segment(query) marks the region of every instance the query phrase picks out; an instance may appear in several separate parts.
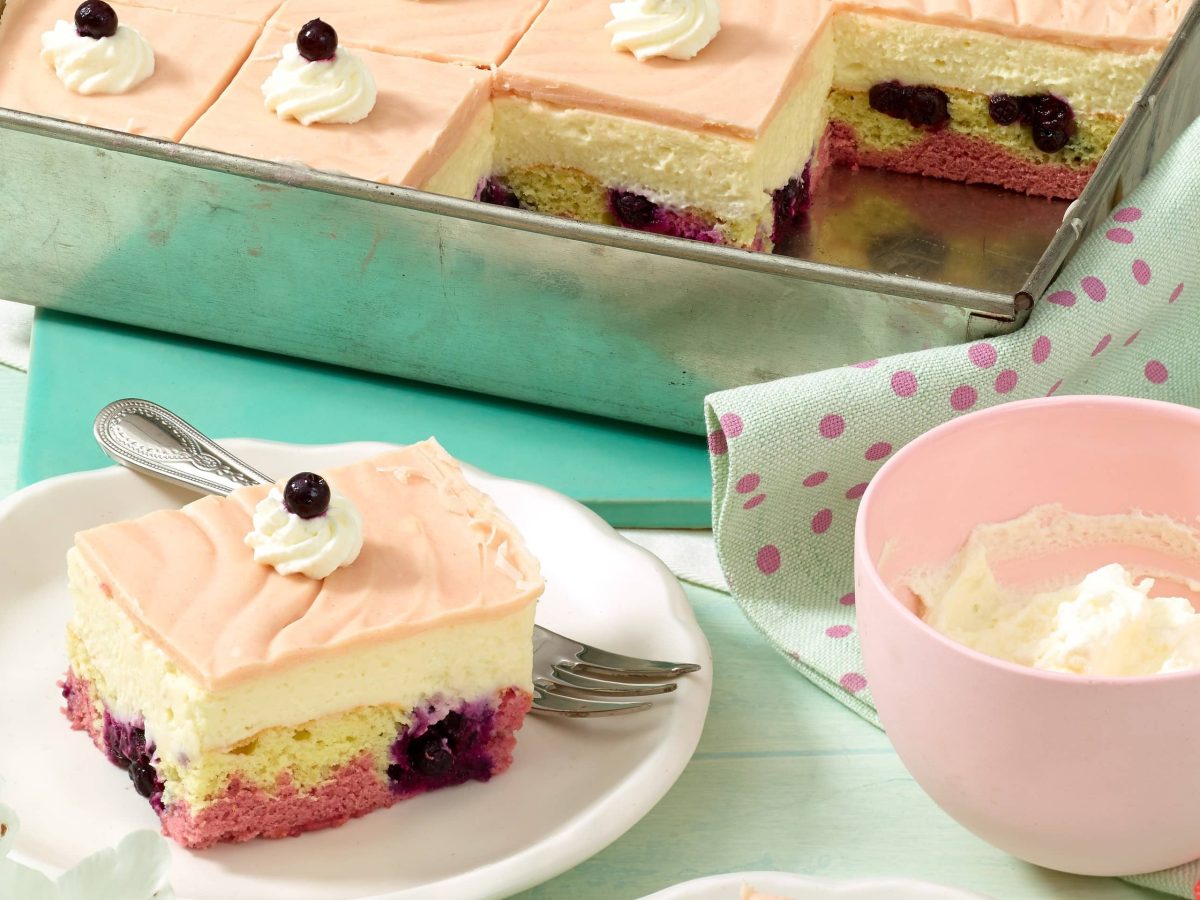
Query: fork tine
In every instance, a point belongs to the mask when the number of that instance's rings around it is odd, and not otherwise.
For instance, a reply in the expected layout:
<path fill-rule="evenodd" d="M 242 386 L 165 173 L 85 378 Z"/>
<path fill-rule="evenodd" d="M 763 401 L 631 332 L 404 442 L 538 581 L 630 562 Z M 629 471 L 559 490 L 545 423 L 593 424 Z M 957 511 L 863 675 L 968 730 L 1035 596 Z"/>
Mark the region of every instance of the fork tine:
<path fill-rule="evenodd" d="M 559 664 L 553 667 L 552 674 L 536 679 L 537 683 L 542 685 L 548 692 L 568 696 L 577 696 L 583 699 L 595 699 L 610 698 L 621 699 L 630 697 L 659 695 L 674 692 L 677 688 L 677 683 L 646 683 L 615 681 L 592 678 L 574 673 Z"/>
<path fill-rule="evenodd" d="M 652 704 L 648 702 L 615 702 L 564 697 L 548 693 L 535 684 L 532 711 L 559 716 L 577 718 L 617 715 L 631 713 L 651 708 Z"/>
<path fill-rule="evenodd" d="M 594 647 L 586 646 L 577 655 L 577 662 L 568 667 L 578 674 L 607 679 L 619 680 L 627 678 L 648 678 L 652 679 L 677 678 L 700 669 L 700 665 L 668 662 L 631 657 Z"/>
<path fill-rule="evenodd" d="M 563 636 L 539 625 L 535 625 L 535 653 L 539 661 L 545 663 L 553 660 L 576 674 L 592 676 L 610 680 L 630 680 L 643 679 L 659 681 L 676 678 L 701 669 L 699 665 L 644 659 L 627 656 L 591 646 Z"/>

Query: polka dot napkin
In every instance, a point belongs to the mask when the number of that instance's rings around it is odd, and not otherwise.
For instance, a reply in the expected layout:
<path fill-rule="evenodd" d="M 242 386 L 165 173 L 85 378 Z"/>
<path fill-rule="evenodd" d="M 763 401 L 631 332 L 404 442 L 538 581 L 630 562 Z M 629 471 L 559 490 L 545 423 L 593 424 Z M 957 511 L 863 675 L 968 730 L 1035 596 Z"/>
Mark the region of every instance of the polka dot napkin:
<path fill-rule="evenodd" d="M 714 529 L 719 557 L 733 595 L 752 623 L 807 677 L 856 712 L 878 725 L 856 635 L 852 569 L 852 542 L 857 504 L 874 472 L 897 449 L 939 423 L 971 411 L 1010 401 L 1059 394 L 1118 394 L 1200 405 L 1200 120 L 1185 133 L 1139 187 L 1082 246 L 1018 333 L 963 346 L 934 349 L 718 393 L 707 398 L 706 409 L 714 486 Z M 1138 879 L 1140 883 L 1191 898 L 1200 863 Z M 1045 452 L 1066 452 L 1069 448 L 1047 447 Z"/>

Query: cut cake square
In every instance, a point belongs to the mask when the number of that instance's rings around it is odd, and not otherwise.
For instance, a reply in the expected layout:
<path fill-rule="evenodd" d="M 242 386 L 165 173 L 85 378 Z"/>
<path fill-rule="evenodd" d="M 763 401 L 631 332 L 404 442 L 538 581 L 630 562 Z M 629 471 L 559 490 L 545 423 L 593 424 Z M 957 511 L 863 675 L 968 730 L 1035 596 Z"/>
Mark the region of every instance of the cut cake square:
<path fill-rule="evenodd" d="M 469 485 L 457 464 L 436 442 L 428 441 L 326 472 L 329 484 L 359 508 L 364 546 L 354 562 L 319 581 L 257 563 L 244 540 L 266 485 L 78 533 L 68 557 L 74 612 L 68 625 L 67 715 L 147 796 L 167 835 L 191 849 L 261 837 L 283 837 L 331 826 L 425 791 L 473 779 L 485 780 L 509 767 L 517 731 L 532 699 L 532 616 L 543 586 L 538 565 L 515 528 L 484 494 Z"/>
<path fill-rule="evenodd" d="M 260 29 L 248 23 L 125 5 L 119 2 L 112 4 L 121 23 L 135 28 L 148 42 L 155 53 L 155 72 L 127 93 L 79 95 L 65 88 L 51 67 L 40 59 L 42 34 L 53 29 L 57 20 L 72 21 L 77 4 L 60 0 L 9 0 L 0 19 L 0 106 L 95 126 L 168 140 L 178 140 L 226 86 L 249 53 Z"/>
<path fill-rule="evenodd" d="M 492 166 L 491 73 L 464 66 L 453 66 L 359 49 L 350 51 L 362 57 L 378 88 L 377 104 L 367 117 L 352 124 L 316 124 L 305 126 L 292 119 L 281 119 L 266 108 L 261 87 L 276 65 L 282 46 L 295 40 L 295 33 L 269 26 L 228 88 L 181 139 L 185 143 L 248 157 L 297 164 L 383 183 L 412 187 L 472 199 Z"/>

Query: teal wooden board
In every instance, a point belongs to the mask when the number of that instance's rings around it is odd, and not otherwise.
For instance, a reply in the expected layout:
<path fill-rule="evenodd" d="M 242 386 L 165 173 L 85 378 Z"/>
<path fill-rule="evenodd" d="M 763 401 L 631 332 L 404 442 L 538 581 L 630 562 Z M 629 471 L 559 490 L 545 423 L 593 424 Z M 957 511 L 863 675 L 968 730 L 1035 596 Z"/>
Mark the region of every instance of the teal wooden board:
<path fill-rule="evenodd" d="M 406 443 L 434 435 L 457 457 L 496 474 L 541 483 L 583 502 L 617 527 L 709 528 L 711 485 L 705 439 L 342 369 L 40 310 L 36 317 L 18 480 L 22 486 L 61 473 L 100 467 L 109 462 L 92 439 L 92 420 L 99 409 L 114 399 L 133 395 L 164 404 L 209 434 L 309 443 L 373 440 Z"/>

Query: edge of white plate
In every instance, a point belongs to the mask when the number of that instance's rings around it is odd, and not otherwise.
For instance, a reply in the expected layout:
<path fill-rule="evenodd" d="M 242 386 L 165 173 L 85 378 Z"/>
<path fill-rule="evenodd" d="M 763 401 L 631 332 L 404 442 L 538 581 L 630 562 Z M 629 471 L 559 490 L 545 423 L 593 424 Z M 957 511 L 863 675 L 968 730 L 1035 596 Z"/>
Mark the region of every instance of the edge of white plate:
<path fill-rule="evenodd" d="M 984 895 L 940 884 L 904 878 L 869 878 L 835 879 L 776 871 L 755 871 L 727 873 L 703 877 L 674 885 L 645 896 L 640 900 L 708 900 L 719 891 L 731 900 L 737 900 L 742 885 L 750 885 L 760 892 L 777 893 L 821 888 L 822 896 L 847 900 L 956 900 L 991 900 Z"/>

